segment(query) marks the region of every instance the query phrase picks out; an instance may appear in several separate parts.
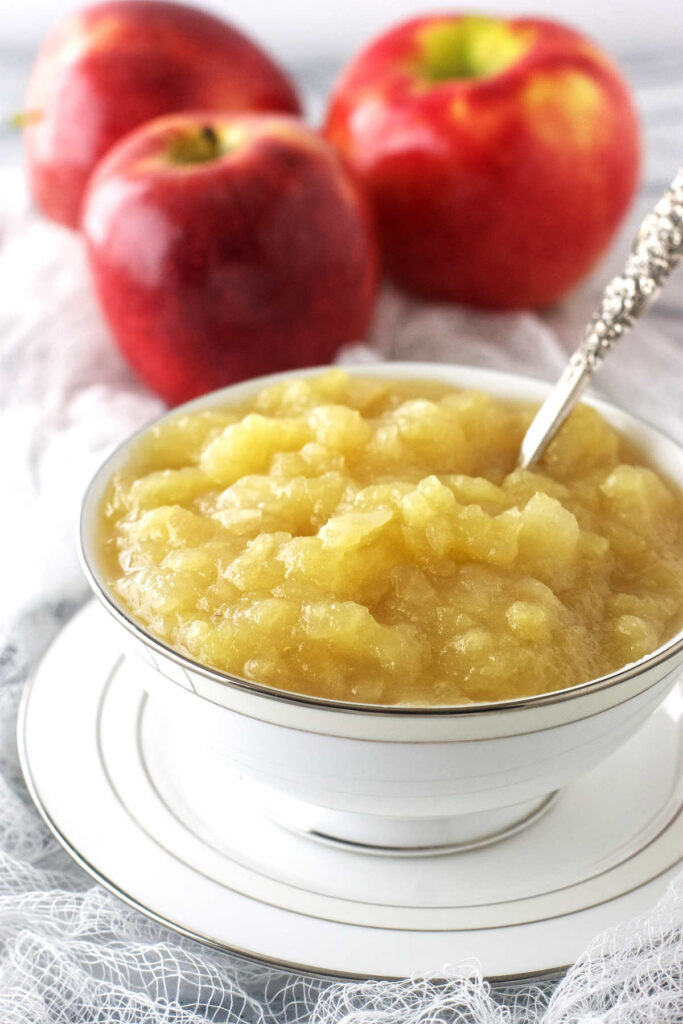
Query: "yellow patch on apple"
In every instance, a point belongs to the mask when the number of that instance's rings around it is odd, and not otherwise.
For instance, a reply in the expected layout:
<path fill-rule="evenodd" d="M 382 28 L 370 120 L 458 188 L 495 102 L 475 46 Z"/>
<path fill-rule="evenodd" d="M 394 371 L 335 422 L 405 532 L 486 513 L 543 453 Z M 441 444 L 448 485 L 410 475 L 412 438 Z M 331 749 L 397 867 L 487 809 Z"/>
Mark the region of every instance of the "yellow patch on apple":
<path fill-rule="evenodd" d="M 572 141 L 577 148 L 586 149 L 593 145 L 603 130 L 603 120 L 600 115 L 604 107 L 603 98 L 599 87 L 587 74 L 571 69 L 562 69 L 542 74 L 536 73 L 526 86 L 523 95 L 523 102 L 531 116 L 530 122 L 538 136 L 551 146 L 565 147 Z"/>

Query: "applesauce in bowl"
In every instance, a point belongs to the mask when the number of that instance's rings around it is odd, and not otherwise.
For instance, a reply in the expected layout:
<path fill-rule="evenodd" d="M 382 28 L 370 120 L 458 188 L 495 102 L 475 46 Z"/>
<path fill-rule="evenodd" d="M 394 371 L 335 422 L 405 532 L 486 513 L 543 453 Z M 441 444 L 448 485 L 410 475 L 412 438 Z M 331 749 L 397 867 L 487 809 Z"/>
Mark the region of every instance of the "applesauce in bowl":
<path fill-rule="evenodd" d="M 237 771 L 269 814 L 292 827 L 384 852 L 430 853 L 497 840 L 535 819 L 550 805 L 553 793 L 610 755 L 630 737 L 673 688 L 683 660 L 683 633 L 676 633 L 680 601 L 680 494 L 683 487 L 683 450 L 641 421 L 601 402 L 578 412 L 533 474 L 515 470 L 518 445 L 530 416 L 549 391 L 543 382 L 506 373 L 431 363 L 390 363 L 344 372 L 313 368 L 231 385 L 170 412 L 122 444 L 97 471 L 84 497 L 80 528 L 82 564 L 94 593 L 115 625 L 131 674 L 196 757 L 184 760 L 193 785 L 211 793 L 219 814 L 225 775 Z"/>
<path fill-rule="evenodd" d="M 587 405 L 578 407 L 534 471 L 515 468 L 519 447 L 534 406 L 428 380 L 394 380 L 352 375 L 336 368 L 313 376 L 289 378 L 262 388 L 245 401 L 173 414 L 143 433 L 109 483 L 100 507 L 101 564 L 107 585 L 127 612 L 153 634 L 193 660 L 221 671 L 286 691 L 360 704 L 425 706 L 504 701 L 562 689 L 603 676 L 652 652 L 680 628 L 683 605 L 683 505 L 679 494 L 599 412 Z"/>

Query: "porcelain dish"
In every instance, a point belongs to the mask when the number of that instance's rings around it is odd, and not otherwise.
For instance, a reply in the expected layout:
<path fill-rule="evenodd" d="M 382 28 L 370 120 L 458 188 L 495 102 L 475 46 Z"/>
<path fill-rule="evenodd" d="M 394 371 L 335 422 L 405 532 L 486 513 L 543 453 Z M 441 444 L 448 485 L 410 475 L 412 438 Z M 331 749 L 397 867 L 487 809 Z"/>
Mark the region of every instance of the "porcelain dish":
<path fill-rule="evenodd" d="M 683 656 L 683 632 L 644 658 L 607 676 L 563 690 L 507 702 L 446 707 L 415 708 L 348 704 L 280 691 L 198 664 L 156 639 L 129 615 L 108 588 L 98 567 L 97 512 L 108 479 L 126 461 L 138 434 L 119 447 L 98 470 L 84 497 L 80 528 L 81 558 L 91 588 L 118 625 L 121 644 L 141 658 L 145 690 L 167 702 L 177 720 L 214 751 L 213 770 L 238 771 L 252 780 L 268 812 L 293 827 L 378 851 L 436 852 L 496 840 L 536 818 L 549 805 L 552 794 L 605 759 L 628 740 L 673 687 Z M 357 372 L 384 378 L 436 379 L 456 387 L 478 389 L 508 399 L 541 402 L 550 388 L 531 378 L 472 368 L 426 363 L 364 364 Z M 636 443 L 652 464 L 666 477 L 683 489 L 683 451 L 673 442 L 639 420 L 605 403 L 592 402 L 610 423 Z M 240 401 L 275 380 L 322 372 L 317 368 L 249 381 L 206 395 L 182 407 L 186 411 Z M 197 777 L 197 785 L 216 785 L 216 780 Z"/>

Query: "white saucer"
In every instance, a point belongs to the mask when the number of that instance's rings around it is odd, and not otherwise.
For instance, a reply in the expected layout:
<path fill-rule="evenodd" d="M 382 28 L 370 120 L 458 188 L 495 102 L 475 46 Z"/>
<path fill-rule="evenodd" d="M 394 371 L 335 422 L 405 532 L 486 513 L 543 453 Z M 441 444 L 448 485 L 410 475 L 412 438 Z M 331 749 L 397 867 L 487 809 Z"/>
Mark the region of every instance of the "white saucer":
<path fill-rule="evenodd" d="M 619 752 L 562 793 L 545 815 L 522 831 L 487 848 L 427 858 L 375 856 L 286 831 L 259 812 L 248 784 L 235 777 L 226 787 L 224 804 L 218 807 L 186 783 L 201 758 L 211 771 L 211 755 L 144 692 L 137 665 L 122 658 L 105 612 L 90 604 L 67 625 L 45 656 L 26 691 L 19 720 L 19 745 L 26 782 L 44 819 L 72 856 L 106 887 L 148 915 L 193 938 L 263 962 L 327 976 L 402 977 L 475 957 L 488 977 L 510 977 L 559 969 L 573 962 L 598 931 L 649 909 L 664 891 L 683 850 L 680 765 L 683 752 L 683 696 L 679 687 Z"/>

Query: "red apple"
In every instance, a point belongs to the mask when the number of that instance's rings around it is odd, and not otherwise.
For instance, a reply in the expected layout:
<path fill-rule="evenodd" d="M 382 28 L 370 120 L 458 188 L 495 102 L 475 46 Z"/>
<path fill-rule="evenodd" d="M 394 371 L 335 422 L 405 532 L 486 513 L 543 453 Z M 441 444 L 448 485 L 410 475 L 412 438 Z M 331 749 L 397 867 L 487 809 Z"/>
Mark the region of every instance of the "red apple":
<path fill-rule="evenodd" d="M 85 198 L 83 228 L 97 294 L 121 351 L 138 375 L 171 405 L 204 392 L 253 375 L 328 362 L 341 344 L 362 338 L 370 320 L 376 284 L 376 255 L 373 234 L 364 203 L 332 147 L 294 118 L 263 115 L 218 115 L 208 112 L 167 116 L 148 123 L 118 143 L 97 167 Z"/>
<path fill-rule="evenodd" d="M 493 308 L 538 307 L 552 303 L 588 273 L 611 239 L 635 190 L 639 158 L 638 127 L 628 88 L 607 56 L 578 33 L 552 22 L 528 19 L 502 20 L 444 13 L 410 21 L 387 32 L 351 62 L 336 88 L 327 115 L 326 135 L 346 157 L 369 195 L 376 215 L 385 267 L 401 286 L 420 295 Z"/>
<path fill-rule="evenodd" d="M 81 205 L 87 182 L 98 161 L 122 136 L 143 123 L 165 113 L 191 109 L 299 112 L 299 102 L 290 81 L 267 55 L 242 34 L 217 17 L 189 6 L 156 0 L 114 0 L 76 12 L 56 27 L 45 41 L 32 72 L 26 99 L 27 162 L 31 189 L 37 206 L 49 217 L 73 228 L 79 225 Z"/>

